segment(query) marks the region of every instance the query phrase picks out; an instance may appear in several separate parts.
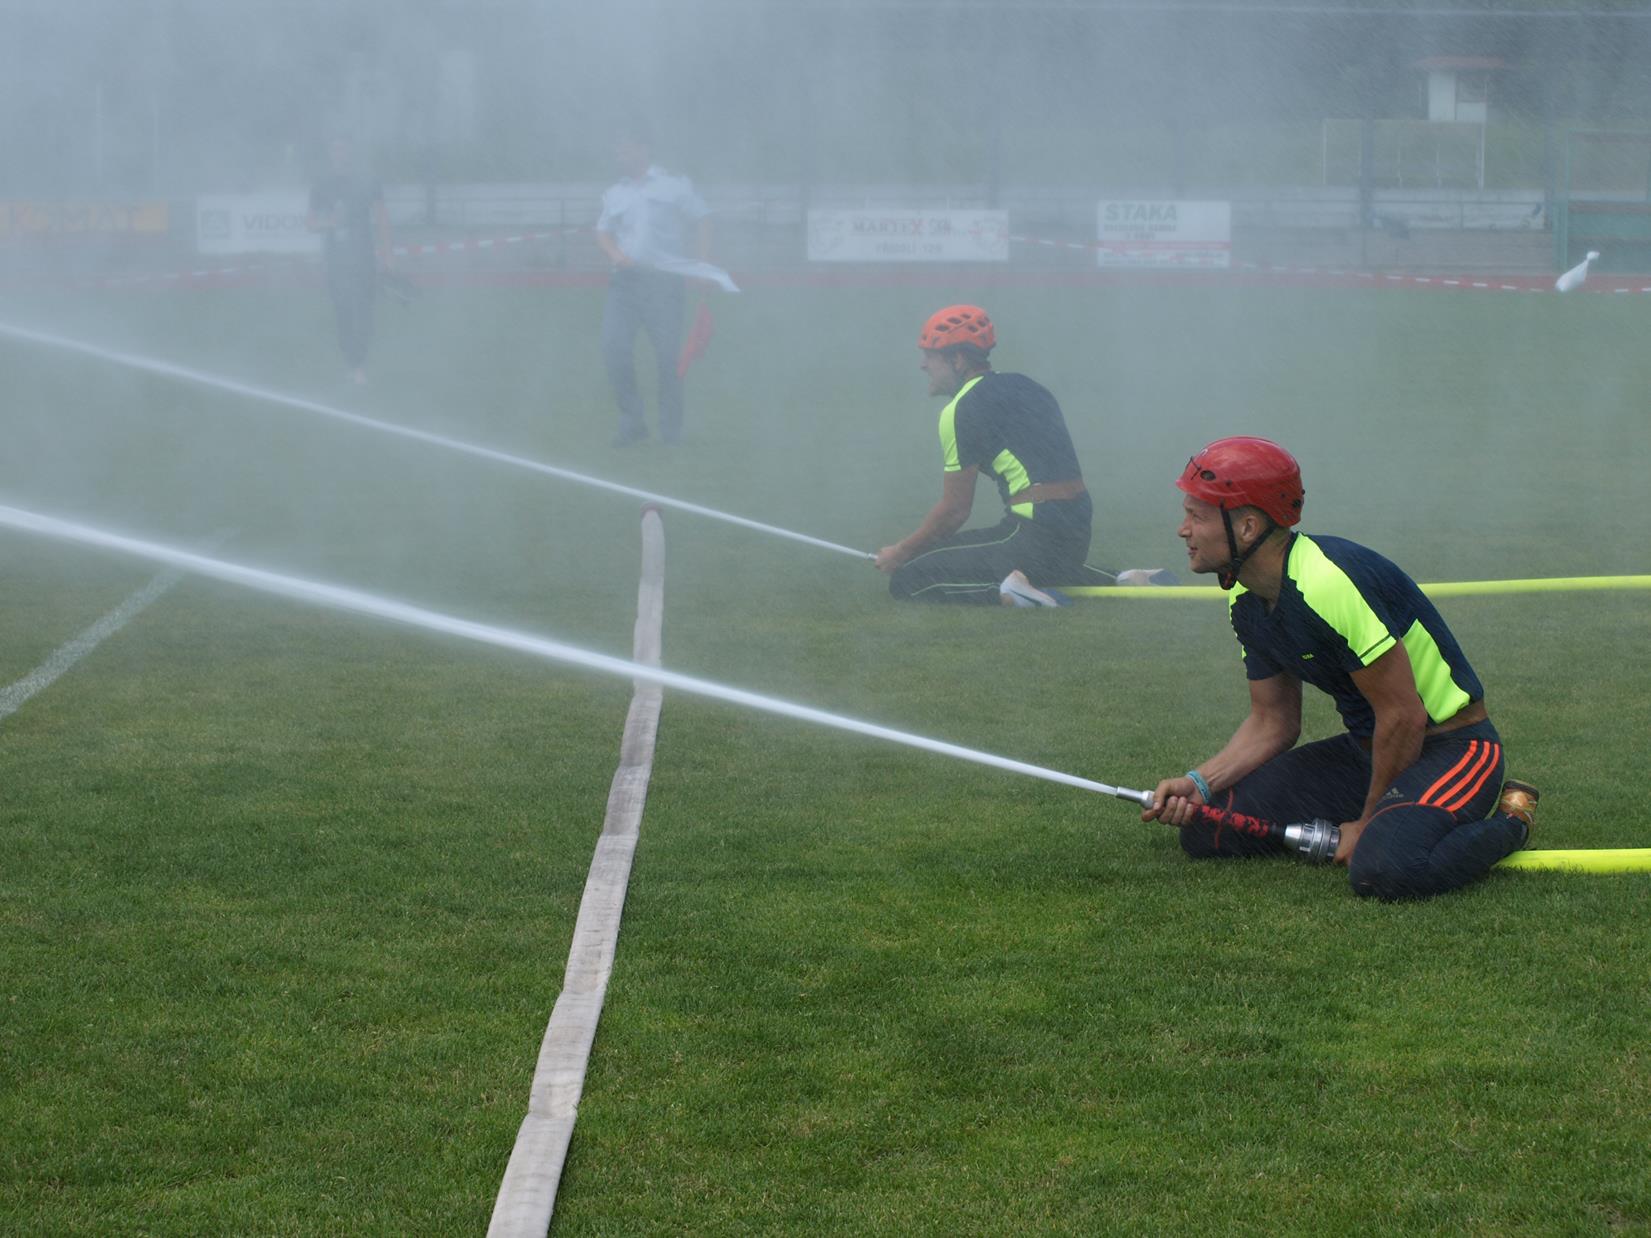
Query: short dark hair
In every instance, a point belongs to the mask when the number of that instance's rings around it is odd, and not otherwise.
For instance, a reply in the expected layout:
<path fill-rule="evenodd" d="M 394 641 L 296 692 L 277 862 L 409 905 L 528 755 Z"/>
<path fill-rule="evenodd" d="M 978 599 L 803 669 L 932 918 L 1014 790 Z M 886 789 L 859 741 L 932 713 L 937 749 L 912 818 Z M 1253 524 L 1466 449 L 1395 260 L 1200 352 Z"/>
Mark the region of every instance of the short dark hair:
<path fill-rule="evenodd" d="M 990 368 L 990 360 L 988 352 L 977 345 L 969 343 L 958 343 L 941 350 L 948 355 L 958 355 L 971 364 Z"/>

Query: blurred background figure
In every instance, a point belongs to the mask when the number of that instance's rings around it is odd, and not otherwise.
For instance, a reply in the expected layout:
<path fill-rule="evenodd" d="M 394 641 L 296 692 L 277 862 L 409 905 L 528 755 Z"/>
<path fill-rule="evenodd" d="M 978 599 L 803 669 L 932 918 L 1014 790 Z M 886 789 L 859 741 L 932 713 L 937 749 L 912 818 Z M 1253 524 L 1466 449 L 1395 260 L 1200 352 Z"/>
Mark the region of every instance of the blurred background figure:
<path fill-rule="evenodd" d="M 340 136 L 328 143 L 328 166 L 311 191 L 308 227 L 323 234 L 327 288 L 336 312 L 338 338 L 350 381 L 360 385 L 366 382 L 365 366 L 373 335 L 374 305 L 379 273 L 391 270 L 391 243 L 382 187 L 360 159 L 352 139 Z"/>
<path fill-rule="evenodd" d="M 596 233 L 597 242 L 612 264 L 612 276 L 602 324 L 602 344 L 607 372 L 618 405 L 619 423 L 613 446 L 626 447 L 645 440 L 649 434 L 633 365 L 637 332 L 646 332 L 655 356 L 660 440 L 668 444 L 681 441 L 683 414 L 683 384 L 678 363 L 682 340 L 687 278 L 664 267 L 683 263 L 689 223 L 696 225 L 697 258 L 703 263 L 709 256 L 711 232 L 708 208 L 687 177 L 670 174 L 651 161 L 651 138 L 645 126 L 633 118 L 619 134 L 615 152 L 621 178 L 604 192 Z"/>

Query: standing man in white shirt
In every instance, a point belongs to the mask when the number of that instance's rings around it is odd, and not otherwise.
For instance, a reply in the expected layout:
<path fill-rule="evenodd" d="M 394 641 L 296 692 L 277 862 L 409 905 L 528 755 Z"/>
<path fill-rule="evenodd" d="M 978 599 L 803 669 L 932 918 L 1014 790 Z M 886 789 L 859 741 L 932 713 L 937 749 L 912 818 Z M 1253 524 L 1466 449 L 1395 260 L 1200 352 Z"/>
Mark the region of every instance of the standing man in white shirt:
<path fill-rule="evenodd" d="M 604 192 L 595 239 L 612 264 L 612 276 L 602 324 L 602 349 L 621 418 L 613 446 L 624 447 L 644 441 L 649 434 L 633 365 L 636 333 L 645 332 L 654 351 L 658 377 L 658 426 L 661 440 L 669 445 L 681 441 L 684 393 L 678 371 L 686 297 L 686 278 L 668 268 L 685 262 L 684 249 L 690 222 L 696 226 L 697 257 L 703 263 L 709 256 L 711 233 L 708 208 L 687 177 L 670 174 L 651 161 L 649 134 L 634 120 L 621 133 L 616 150 L 621 179 Z"/>

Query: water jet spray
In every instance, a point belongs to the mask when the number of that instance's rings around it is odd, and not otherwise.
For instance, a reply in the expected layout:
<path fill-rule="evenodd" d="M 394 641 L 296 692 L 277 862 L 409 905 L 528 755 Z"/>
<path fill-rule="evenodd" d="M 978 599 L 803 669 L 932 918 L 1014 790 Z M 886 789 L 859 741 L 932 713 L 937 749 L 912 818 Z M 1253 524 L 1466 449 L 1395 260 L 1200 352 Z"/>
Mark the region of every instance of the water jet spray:
<path fill-rule="evenodd" d="M 875 560 L 875 554 L 702 505 L 653 493 L 540 461 L 444 435 L 386 421 L 275 390 L 241 382 L 168 362 L 108 348 L 0 321 L 0 336 L 96 358 L 102 361 L 323 416 L 549 476 L 596 488 L 865 560 Z"/>

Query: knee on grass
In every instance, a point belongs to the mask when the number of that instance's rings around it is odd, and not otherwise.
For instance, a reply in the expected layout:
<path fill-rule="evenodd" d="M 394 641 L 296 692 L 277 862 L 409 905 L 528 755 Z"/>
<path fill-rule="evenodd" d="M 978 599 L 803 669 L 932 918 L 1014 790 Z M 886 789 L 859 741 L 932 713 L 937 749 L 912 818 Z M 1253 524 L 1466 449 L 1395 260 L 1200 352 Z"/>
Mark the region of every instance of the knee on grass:
<path fill-rule="evenodd" d="M 1354 893 L 1360 897 L 1388 901 L 1425 898 L 1441 892 L 1425 857 L 1399 858 L 1378 853 L 1367 857 L 1356 849 L 1349 867 L 1349 883 Z"/>
<path fill-rule="evenodd" d="M 1191 859 L 1213 859 L 1222 857 L 1223 853 L 1217 845 L 1212 832 L 1204 827 L 1195 825 L 1178 828 L 1180 849 Z"/>

